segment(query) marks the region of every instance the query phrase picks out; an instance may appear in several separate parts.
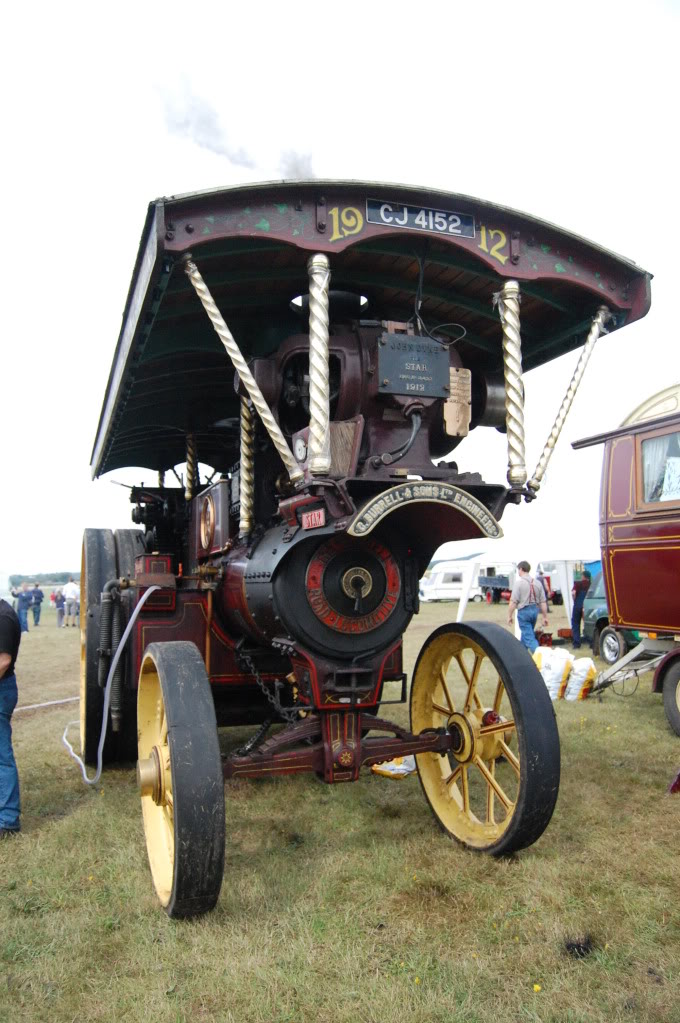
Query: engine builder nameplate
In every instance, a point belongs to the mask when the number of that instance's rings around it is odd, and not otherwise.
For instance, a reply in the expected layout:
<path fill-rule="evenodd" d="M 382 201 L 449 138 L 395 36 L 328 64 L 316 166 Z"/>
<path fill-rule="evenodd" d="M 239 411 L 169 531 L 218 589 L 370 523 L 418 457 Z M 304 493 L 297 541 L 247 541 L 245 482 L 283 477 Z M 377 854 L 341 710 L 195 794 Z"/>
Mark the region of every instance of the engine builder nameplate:
<path fill-rule="evenodd" d="M 354 536 L 363 536 L 371 532 L 378 523 L 393 511 L 410 503 L 436 503 L 452 506 L 475 522 L 483 534 L 491 538 L 497 538 L 503 535 L 501 527 L 485 506 L 465 491 L 447 483 L 412 482 L 395 486 L 370 500 L 361 510 L 347 529 L 348 534 Z"/>
<path fill-rule="evenodd" d="M 449 393 L 449 348 L 431 339 L 413 335 L 385 333 L 379 338 L 378 355 L 379 393 L 426 397 L 447 398 Z"/>

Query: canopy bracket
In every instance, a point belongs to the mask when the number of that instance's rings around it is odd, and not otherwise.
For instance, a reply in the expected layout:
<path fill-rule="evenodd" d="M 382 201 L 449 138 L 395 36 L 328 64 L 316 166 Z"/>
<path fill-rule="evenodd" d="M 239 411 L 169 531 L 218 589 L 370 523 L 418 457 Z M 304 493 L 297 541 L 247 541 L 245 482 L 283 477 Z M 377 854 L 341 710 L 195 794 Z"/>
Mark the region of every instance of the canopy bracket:
<path fill-rule="evenodd" d="M 549 462 L 582 378 L 596 342 L 602 333 L 606 333 L 606 324 L 613 316 L 607 306 L 602 305 L 598 310 L 592 321 L 588 336 L 570 383 L 533 475 L 527 485 L 529 492 L 526 496 L 528 501 L 537 495 L 543 476 Z"/>

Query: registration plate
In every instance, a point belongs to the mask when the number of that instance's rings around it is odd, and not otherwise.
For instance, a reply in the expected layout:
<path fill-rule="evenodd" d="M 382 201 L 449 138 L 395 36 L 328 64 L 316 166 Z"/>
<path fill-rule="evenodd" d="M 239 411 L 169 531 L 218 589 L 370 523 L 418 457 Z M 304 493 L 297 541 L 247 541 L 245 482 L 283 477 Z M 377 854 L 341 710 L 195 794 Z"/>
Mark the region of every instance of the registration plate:
<path fill-rule="evenodd" d="M 367 199 L 367 221 L 374 224 L 430 232 L 442 235 L 475 238 L 475 224 L 473 215 L 459 212 L 441 210 L 419 206 L 414 206 L 374 199 Z"/>

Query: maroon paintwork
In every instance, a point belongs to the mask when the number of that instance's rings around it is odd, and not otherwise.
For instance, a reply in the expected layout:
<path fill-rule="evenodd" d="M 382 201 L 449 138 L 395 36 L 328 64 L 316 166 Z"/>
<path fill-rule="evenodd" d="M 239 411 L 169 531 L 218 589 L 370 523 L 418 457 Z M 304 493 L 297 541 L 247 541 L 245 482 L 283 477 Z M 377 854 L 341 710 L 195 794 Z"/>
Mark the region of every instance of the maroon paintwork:
<path fill-rule="evenodd" d="M 600 536 L 602 563 L 611 626 L 671 637 L 680 634 L 680 590 L 677 584 L 680 573 L 680 500 L 644 500 L 642 443 L 680 431 L 680 414 L 676 413 L 625 425 L 613 431 L 576 442 L 573 447 L 578 448 L 605 443 L 600 498 Z M 654 688 L 661 689 L 666 668 L 680 653 L 680 649 L 669 654 L 656 670 Z"/>

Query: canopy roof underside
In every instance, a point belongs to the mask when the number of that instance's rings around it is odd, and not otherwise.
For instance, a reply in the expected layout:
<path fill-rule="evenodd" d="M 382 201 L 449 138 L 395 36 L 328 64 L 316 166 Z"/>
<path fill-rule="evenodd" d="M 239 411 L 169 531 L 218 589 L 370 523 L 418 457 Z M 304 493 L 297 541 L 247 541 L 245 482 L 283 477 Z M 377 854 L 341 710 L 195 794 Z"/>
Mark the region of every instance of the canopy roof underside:
<path fill-rule="evenodd" d="M 313 251 L 329 254 L 332 289 L 364 295 L 369 301 L 360 316 L 369 320 L 410 320 L 420 296 L 420 316 L 428 329 L 455 338 L 464 366 L 486 372 L 502 372 L 502 334 L 494 297 L 508 278 L 520 281 L 523 366 L 526 371 L 582 345 L 597 307 L 605 303 L 614 315 L 610 330 L 643 316 L 649 307 L 649 275 L 631 262 L 541 221 L 470 198 L 402 186 L 348 182 L 283 182 L 161 200 L 150 204 L 91 459 L 93 475 L 132 465 L 163 471 L 185 460 L 185 434 L 195 433 L 200 460 L 224 472 L 238 459 L 238 407 L 233 368 L 183 269 L 182 257 L 190 251 L 245 357 L 265 356 L 275 351 L 287 336 L 308 331 L 305 319 L 291 308 L 291 300 L 308 292 L 307 261 Z"/>

